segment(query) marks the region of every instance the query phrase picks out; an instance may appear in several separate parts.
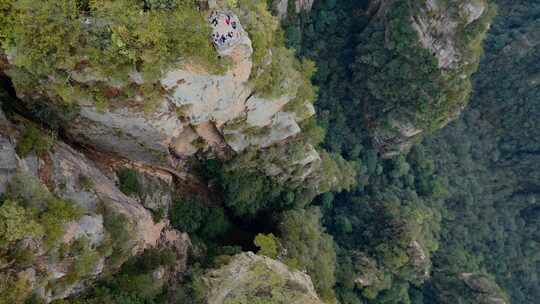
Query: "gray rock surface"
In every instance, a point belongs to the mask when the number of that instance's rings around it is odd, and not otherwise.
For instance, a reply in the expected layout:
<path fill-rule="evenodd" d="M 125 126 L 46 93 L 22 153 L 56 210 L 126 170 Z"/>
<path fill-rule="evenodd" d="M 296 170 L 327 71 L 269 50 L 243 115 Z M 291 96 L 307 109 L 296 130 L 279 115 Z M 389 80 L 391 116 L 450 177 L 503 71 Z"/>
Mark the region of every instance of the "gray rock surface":
<path fill-rule="evenodd" d="M 487 2 L 484 0 L 472 0 L 458 1 L 462 3 L 457 7 L 458 12 L 454 13 L 440 0 L 429 0 L 419 14 L 412 17 L 412 22 L 413 28 L 417 31 L 422 46 L 433 52 L 438 59 L 439 67 L 443 69 L 453 69 L 459 67 L 460 63 L 463 59 L 463 54 L 457 45 L 459 26 L 466 26 L 480 18 L 487 9 Z"/>
<path fill-rule="evenodd" d="M 267 257 L 256 255 L 250 252 L 235 255 L 230 263 L 218 269 L 211 271 L 204 276 L 203 280 L 209 288 L 205 303 L 212 304 L 239 303 L 256 303 L 258 299 L 264 299 L 272 303 L 281 304 L 322 304 L 323 302 L 319 299 L 309 276 L 302 272 L 289 269 L 285 264 Z"/>
<path fill-rule="evenodd" d="M 164 99 L 159 106 L 150 114 L 127 107 L 115 109 L 98 110 L 94 105 L 82 105 L 78 118 L 68 123 L 68 133 L 75 140 L 79 141 L 83 144 L 94 146 L 102 150 L 113 152 L 128 158 L 155 164 L 164 164 L 172 140 L 182 132 L 182 125 L 173 107 Z"/>
<path fill-rule="evenodd" d="M 236 15 L 229 11 L 221 9 L 213 12 L 208 19 L 213 28 L 213 35 L 224 35 L 223 19 L 230 18 L 235 22 L 234 37 L 223 43 L 216 43 L 217 53 L 231 63 L 222 75 L 209 73 L 205 68 L 193 63 L 179 62 L 177 67 L 171 69 L 152 83 L 158 91 L 161 86 L 160 96 L 149 101 L 138 93 L 128 99 L 111 101 L 109 107 L 98 107 L 92 102 L 81 97 L 75 101 L 79 107 L 73 117 L 68 117 L 60 108 L 56 113 L 64 118 L 62 124 L 66 134 L 71 140 L 98 150 L 117 154 L 128 159 L 153 165 L 176 167 L 175 159 L 184 159 L 197 153 L 211 151 L 220 157 L 230 150 L 239 153 L 250 147 L 262 149 L 296 137 L 301 131 L 298 122 L 314 114 L 313 106 L 307 102 L 301 118 L 283 109 L 295 96 L 282 96 L 275 98 L 262 98 L 254 93 L 250 80 L 253 66 L 252 59 L 253 50 L 250 38 Z M 87 67 L 79 71 L 67 71 L 79 85 L 90 87 L 105 84 L 113 93 L 128 90 L 130 85 L 143 85 L 146 80 L 136 71 L 131 71 L 124 81 L 106 78 Z M 32 108 L 37 103 L 44 103 L 44 97 L 52 100 L 62 98 L 46 90 L 49 79 L 41 83 L 42 91 L 26 87 L 17 89 L 17 96 Z M 295 73 L 283 84 L 284 88 L 298 85 Z M 313 1 L 298 1 L 302 8 L 309 8 Z M 141 108 L 148 103 L 153 103 L 152 110 L 146 112 Z M 217 27 L 211 22 L 214 18 L 221 20 Z M 10 57 L 11 63 L 16 58 Z M 12 70 L 6 69 L 8 75 Z"/>
<path fill-rule="evenodd" d="M 485 35 L 484 30 L 489 29 L 492 10 L 487 0 L 461 0 L 457 1 L 435 0 L 429 0 L 422 2 L 408 1 L 410 25 L 417 35 L 418 39 L 418 46 L 428 50 L 436 60 L 442 80 L 447 82 L 448 86 L 440 90 L 442 97 L 434 96 L 428 96 L 428 107 L 433 107 L 433 114 L 440 110 L 435 105 L 448 103 L 450 107 L 436 118 L 424 118 L 418 109 L 404 109 L 404 107 L 387 112 L 372 132 L 376 144 L 383 157 L 390 158 L 409 150 L 415 140 L 428 131 L 433 131 L 444 126 L 458 117 L 463 110 L 468 101 L 470 88 L 470 77 L 477 68 L 481 54 L 480 49 Z M 381 1 L 377 0 L 370 3 L 370 14 L 384 22 L 386 16 L 393 8 L 397 1 Z M 430 120 L 431 126 L 426 126 L 418 117 L 426 120 Z"/>
<path fill-rule="evenodd" d="M 277 14 L 280 19 L 284 19 L 288 16 L 289 12 L 289 3 L 291 0 L 275 0 L 273 3 L 274 10 L 275 10 Z M 295 9 L 294 13 L 298 14 L 304 11 L 309 12 L 312 8 L 315 1 L 314 0 L 292 0 L 293 1 L 294 1 L 294 7 Z"/>
<path fill-rule="evenodd" d="M 154 223 L 152 216 L 139 201 L 123 194 L 116 186 L 114 181 L 103 174 L 95 163 L 63 142 L 57 141 L 52 149 L 42 158 L 31 156 L 21 160 L 15 152 L 16 140 L 19 135 L 15 127 L 0 113 L 0 192 L 4 192 L 7 184 L 15 174 L 23 174 L 41 180 L 56 196 L 73 201 L 85 212 L 78 220 L 65 224 L 61 241 L 69 247 L 74 241 L 85 239 L 94 249 L 104 243 L 107 233 L 100 204 L 105 204 L 108 212 L 124 214 L 131 228 L 129 241 L 132 254 L 137 254 L 146 248 L 161 245 L 166 223 Z M 55 253 L 46 250 L 42 240 L 26 239 L 19 245 L 30 249 L 38 255 L 35 263 L 40 264 L 29 266 L 22 275 L 29 278 L 30 288 L 39 294 L 48 302 L 81 292 L 87 285 L 101 275 L 105 268 L 104 257 L 98 257 L 91 271 L 71 284 L 63 281 L 69 275 L 76 259 L 56 259 L 48 256 Z M 180 235 L 168 242 L 180 249 L 180 257 L 185 263 L 190 242 L 187 236 Z M 44 269 L 47 275 L 35 277 L 29 271 L 34 268 Z M 82 176 L 87 181 L 84 186 L 81 181 Z M 27 161 L 36 164 L 28 166 Z M 37 166 L 35 170 L 28 169 Z M 174 231 L 168 233 L 174 235 Z"/>

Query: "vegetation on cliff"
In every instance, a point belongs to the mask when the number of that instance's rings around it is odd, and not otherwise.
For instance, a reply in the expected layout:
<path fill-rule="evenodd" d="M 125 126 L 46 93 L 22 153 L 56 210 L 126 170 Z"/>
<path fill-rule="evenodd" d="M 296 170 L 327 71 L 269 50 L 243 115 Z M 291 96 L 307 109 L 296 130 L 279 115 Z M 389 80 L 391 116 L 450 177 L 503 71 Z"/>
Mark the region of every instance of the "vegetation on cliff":
<path fill-rule="evenodd" d="M 141 256 L 129 258 L 129 225 L 123 215 L 107 214 L 104 225 L 115 238 L 106 255 L 119 268 L 70 303 L 289 303 L 307 298 L 317 304 L 312 288 L 325 303 L 359 304 L 364 303 L 534 303 L 540 296 L 538 276 L 539 244 L 538 126 L 540 75 L 537 18 L 540 4 L 506 0 L 496 0 L 500 10 L 487 37 L 486 56 L 479 64 L 484 36 L 494 14 L 494 5 L 485 1 L 428 1 L 439 5 L 437 9 L 426 9 L 427 1 L 316 1 L 311 13 L 289 14 L 282 30 L 276 18 L 269 13 L 265 1 L 236 0 L 219 3 L 236 12 L 253 40 L 254 73 L 251 80 L 256 93 L 270 97 L 287 93 L 291 86 L 298 90 L 296 103 L 316 99 L 317 118 L 304 121 L 304 134 L 284 144 L 249 150 L 228 161 L 208 160 L 194 166 L 215 197 L 175 195 L 166 215 L 174 228 L 190 233 L 193 245 L 188 268 L 173 278 L 160 276 L 175 265 L 172 252 L 149 248 Z M 198 25 L 202 18 L 193 1 L 130 1 L 48 2 L 44 12 L 28 1 L 1 1 L 0 11 L 9 12 L 0 18 L 0 25 L 20 26 L 29 12 L 63 14 L 59 20 L 72 20 L 97 14 L 120 25 L 109 37 L 119 64 L 144 69 L 145 64 L 167 65 L 167 55 L 157 61 L 148 59 L 174 48 L 140 50 L 148 38 L 157 44 L 161 28 L 142 34 L 142 17 L 148 23 L 161 13 L 189 13 Z M 32 257 L 16 248 L 24 236 L 56 240 L 64 223 L 81 215 L 69 202 L 31 189 L 44 189 L 38 182 L 17 183 L 16 177 L 0 205 L 0 257 L 27 264 Z M 417 25 L 435 16 L 441 20 L 458 22 L 450 37 L 460 59 L 446 67 L 437 51 L 423 44 Z M 20 302 L 30 294 L 25 279 L 0 270 L 0 301 Z M 392 134 L 398 127 L 433 132 L 416 141 L 409 153 L 386 154 L 386 147 L 396 143 Z M 77 261 L 70 277 L 72 281 L 88 272 L 98 253 L 81 239 L 69 249 Z M 36 72 L 58 74 L 66 62 L 54 58 L 55 52 L 28 51 L 18 69 L 30 69 L 30 62 L 44 57 L 57 67 L 47 72 L 40 61 Z M 134 170 L 118 171 L 121 191 L 129 195 L 140 197 L 140 185 Z M 297 161 L 314 146 L 321 152 L 318 168 L 301 163 L 283 162 L 284 154 Z M 38 152 L 42 145 L 36 143 L 38 130 L 27 129 L 18 152 Z M 198 59 L 220 67 L 213 51 L 196 38 L 194 44 L 203 48 Z M 15 39 L 28 39 L 27 33 L 0 31 L 8 55 Z M 439 131 L 465 107 L 471 94 L 471 76 L 478 66 L 471 103 L 461 118 Z M 86 37 L 83 22 L 80 28 L 63 28 L 62 39 Z M 291 273 L 304 278 L 303 272 L 313 280 L 313 287 L 286 277 Z M 120 6 L 131 4 L 144 13 L 137 16 L 119 10 Z M 57 50 L 74 57 L 78 49 L 65 49 L 68 44 Z M 37 201 L 47 202 L 46 207 L 32 205 Z M 258 256 L 238 252 L 258 251 Z M 112 51 L 106 43 L 100 51 Z M 49 42 L 31 41 L 49 47 Z M 460 14 L 468 4 L 468 14 Z M 59 25 L 51 22 L 52 32 Z"/>
<path fill-rule="evenodd" d="M 211 31 L 203 13 L 199 11 L 195 1 L 169 1 L 163 2 L 126 0 L 116 1 L 89 1 L 79 0 L 41 1 L 11 0 L 2 2 L 3 15 L 0 36 L 3 53 L 13 61 L 13 68 L 8 72 L 17 88 L 22 89 L 34 86 L 44 79 L 50 80 L 47 89 L 53 97 L 69 104 L 86 100 L 101 105 L 115 99 L 121 100 L 136 94 L 142 94 L 148 104 L 152 102 L 160 88 L 155 85 L 162 74 L 179 64 L 194 62 L 216 71 L 222 68 L 216 52 L 208 39 Z M 134 84 L 121 94 L 111 93 L 110 82 L 127 85 L 130 81 L 129 76 L 139 72 L 146 82 L 142 85 Z M 92 85 L 85 84 L 80 77 L 92 80 Z"/>

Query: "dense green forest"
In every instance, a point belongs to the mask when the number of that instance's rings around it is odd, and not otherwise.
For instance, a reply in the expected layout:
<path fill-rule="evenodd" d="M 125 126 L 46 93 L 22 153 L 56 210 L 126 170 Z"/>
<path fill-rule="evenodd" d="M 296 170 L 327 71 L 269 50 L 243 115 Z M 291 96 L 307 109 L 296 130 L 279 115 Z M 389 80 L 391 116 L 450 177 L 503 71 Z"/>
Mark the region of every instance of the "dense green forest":
<path fill-rule="evenodd" d="M 306 132 L 296 145 L 270 147 L 264 155 L 251 150 L 227 162 L 206 159 L 193 165 L 195 174 L 210 185 L 218 198 L 176 195 L 168 214 L 154 214 L 158 217 L 168 216 L 175 229 L 189 233 L 193 244 L 188 269 L 173 285 L 151 279 L 157 269 L 174 266 L 174 254 L 166 250 L 150 249 L 132 258 L 80 296 L 55 303 L 86 304 L 102 303 L 139 304 L 175 303 L 201 304 L 206 291 L 201 278 L 207 270 L 227 264 L 233 255 L 248 250 L 279 260 L 310 275 L 319 296 L 327 303 L 355 304 L 372 303 L 536 303 L 540 297 L 540 88 L 540 0 L 493 0 L 489 10 L 467 33 L 471 38 L 487 29 L 490 19 L 494 17 L 482 51 L 475 39 L 462 38 L 463 45 L 474 45 L 471 62 L 454 73 L 442 74 L 431 54 L 414 43 L 416 34 L 407 22 L 414 7 L 409 1 L 392 1 L 384 20 L 378 19 L 369 0 L 316 0 L 311 11 L 291 13 L 282 22 L 283 30 L 275 28 L 271 37 L 258 36 L 254 42 L 286 52 L 287 61 L 302 65 L 304 77 L 312 73 L 312 85 L 306 80 L 301 87 L 308 98 L 314 98 L 317 118 L 303 122 Z M 317 146 L 324 164 L 316 179 L 303 183 L 279 183 L 257 171 L 259 161 L 272 161 L 273 155 L 303 153 L 306 142 Z M 169 52 L 180 51 L 209 63 L 219 71 L 223 66 L 201 40 L 192 41 L 202 51 L 193 53 L 193 48 L 172 41 L 173 33 L 166 30 L 164 38 L 172 46 L 167 50 L 141 48 L 145 72 L 170 64 Z M 391 132 L 390 120 L 401 116 L 426 130 L 409 151 L 388 156 L 379 141 Z M 29 216 L 32 224 L 29 231 L 0 231 L 3 238 L 17 234 L 54 234 L 59 224 L 49 219 L 56 210 L 47 210 Z M 20 222 L 26 211 L 14 205 L 14 200 L 25 201 L 16 178 L 0 205 L 0 220 L 15 214 Z M 128 195 L 142 195 L 134 169 L 117 172 L 121 191 Z M 18 149 L 23 151 L 39 150 L 48 141 L 38 128 L 30 128 Z M 166 8 L 202 23 L 193 2 L 187 0 L 185 6 Z M 28 53 L 20 64 L 25 68 L 37 65 L 44 74 L 52 62 L 39 62 L 40 54 Z M 48 194 L 65 218 L 81 216 L 68 203 Z M 125 229 L 122 218 L 108 218 L 107 222 L 122 240 Z M 269 18 L 273 1 L 257 1 L 256 9 Z M 69 248 L 92 258 L 86 243 Z M 174 1 L 143 1 L 145 10 Z M 10 293 L 0 294 L 0 302 L 17 298 L 16 287 Z M 445 126 L 449 117 L 464 106 L 461 117 Z M 0 26 L 23 21 L 0 17 Z M 272 93 L 263 78 L 253 84 Z M 77 32 L 64 28 L 61 35 L 74 36 Z M 134 30 L 149 31 L 141 20 Z M 98 10 L 113 19 L 115 10 Z M 262 55 L 255 52 L 258 65 L 264 66 Z M 12 2 L 0 0 L 0 11 Z M 26 44 L 59 42 L 27 40 Z M 295 50 L 296 61 L 283 45 Z M 104 71 L 114 72 L 115 68 L 103 64 Z M 24 253 L 9 253 L 24 261 Z M 24 303 L 41 303 L 36 296 Z M 77 7 L 66 7 L 63 12 L 77 11 Z M 36 137 L 44 138 L 44 144 L 36 144 Z M 92 53 L 92 43 L 83 51 Z M 479 65 L 469 84 L 468 77 Z M 0 31 L 0 38 L 9 35 Z"/>
<path fill-rule="evenodd" d="M 460 119 L 443 130 L 430 135 L 407 155 L 388 160 L 378 158 L 369 134 L 369 121 L 365 120 L 380 103 L 362 107 L 362 101 L 368 94 L 362 83 L 374 73 L 358 62 L 366 52 L 379 55 L 367 45 L 375 43 L 365 1 L 318 1 L 314 12 L 289 19 L 286 23 L 289 42 L 300 54 L 314 60 L 319 68 L 313 82 L 321 88 L 317 104 L 319 117 L 328 132 L 324 143 L 325 147 L 361 164 L 357 189 L 351 192 L 321 196 L 319 200 L 324 212 L 324 224 L 335 239 L 338 257 L 336 290 L 341 303 L 359 303 L 366 301 L 377 303 L 449 303 L 457 300 L 461 303 L 476 303 L 491 294 L 497 294 L 516 303 L 533 303 L 537 299 L 539 282 L 537 191 L 538 170 L 535 161 L 538 155 L 538 82 L 537 45 L 533 42 L 538 34 L 537 20 L 539 4 L 528 1 L 497 1 L 499 13 L 488 36 L 479 72 L 474 77 L 474 91 L 470 105 Z M 425 266 L 411 255 L 411 241 L 419 241 L 429 260 Z M 474 273 L 476 286 L 462 277 Z M 422 275 L 419 270 L 431 271 L 431 277 Z M 360 273 L 364 276 L 362 283 L 355 282 Z M 382 87 L 387 79 L 379 79 Z"/>

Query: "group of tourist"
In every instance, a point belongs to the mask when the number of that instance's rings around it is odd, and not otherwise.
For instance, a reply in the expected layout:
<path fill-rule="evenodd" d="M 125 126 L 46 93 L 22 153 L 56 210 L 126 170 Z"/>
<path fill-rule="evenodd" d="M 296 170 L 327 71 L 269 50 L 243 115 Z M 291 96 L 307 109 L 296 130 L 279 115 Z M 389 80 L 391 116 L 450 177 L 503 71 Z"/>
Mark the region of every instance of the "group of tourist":
<path fill-rule="evenodd" d="M 221 47 L 225 45 L 229 41 L 239 36 L 238 35 L 238 21 L 234 19 L 231 15 L 223 13 L 218 13 L 214 12 L 210 18 L 210 24 L 214 27 L 214 31 L 212 35 L 212 39 L 214 43 L 217 47 Z"/>

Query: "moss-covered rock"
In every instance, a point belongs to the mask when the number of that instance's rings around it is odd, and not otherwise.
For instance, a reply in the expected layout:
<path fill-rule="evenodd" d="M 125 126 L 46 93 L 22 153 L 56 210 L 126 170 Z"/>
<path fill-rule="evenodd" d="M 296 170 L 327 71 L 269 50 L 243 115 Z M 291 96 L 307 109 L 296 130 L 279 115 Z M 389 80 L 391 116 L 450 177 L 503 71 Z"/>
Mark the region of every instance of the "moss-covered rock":
<path fill-rule="evenodd" d="M 248 148 L 262 149 L 302 135 L 300 123 L 315 114 L 312 103 L 316 92 L 309 80 L 315 67 L 295 58 L 294 50 L 286 48 L 278 19 L 269 12 L 265 1 L 211 1 L 204 5 L 205 1 L 143 1 L 134 0 L 82 2 L 73 0 L 35 2 L 20 0 L 2 2 L 1 8 L 8 16 L 1 21 L 7 25 L 0 31 L 2 64 L 0 70 L 11 78 L 18 96 L 29 112 L 48 124 L 52 122 L 73 141 L 134 160 L 154 165 L 177 167 L 179 162 L 197 153 L 212 153 L 222 157 L 230 150 L 240 154 Z M 32 144 L 24 142 L 20 149 L 30 150 Z"/>
<path fill-rule="evenodd" d="M 482 42 L 495 14 L 495 5 L 486 0 L 466 0 L 456 1 L 428 0 L 426 1 L 371 1 L 368 13 L 372 16 L 371 22 L 361 35 L 354 67 L 356 96 L 364 109 L 366 121 L 377 145 L 385 156 L 390 157 L 410 148 L 415 139 L 422 135 L 439 129 L 458 117 L 468 102 L 471 90 L 471 75 L 477 70 L 482 50 Z"/>
<path fill-rule="evenodd" d="M 33 293 L 46 300 L 61 299 L 80 292 L 107 271 L 112 271 L 131 256 L 140 252 L 144 249 L 161 243 L 163 223 L 155 224 L 150 212 L 143 208 L 137 199 L 125 195 L 118 189 L 113 180 L 109 178 L 89 159 L 61 141 L 57 141 L 47 150 L 38 155 L 30 154 L 25 157 L 18 155 L 15 148 L 20 132 L 0 111 L 0 187 L 1 191 L 0 204 L 0 297 L 0 303 L 21 303 Z"/>
<path fill-rule="evenodd" d="M 294 304 L 320 304 L 324 303 L 318 298 L 309 276 L 302 272 L 290 270 L 286 265 L 275 260 L 248 252 L 234 256 L 230 263 L 218 269 L 210 271 L 201 279 L 207 288 L 207 293 L 204 297 L 207 304 L 249 304 L 253 303 Z"/>

